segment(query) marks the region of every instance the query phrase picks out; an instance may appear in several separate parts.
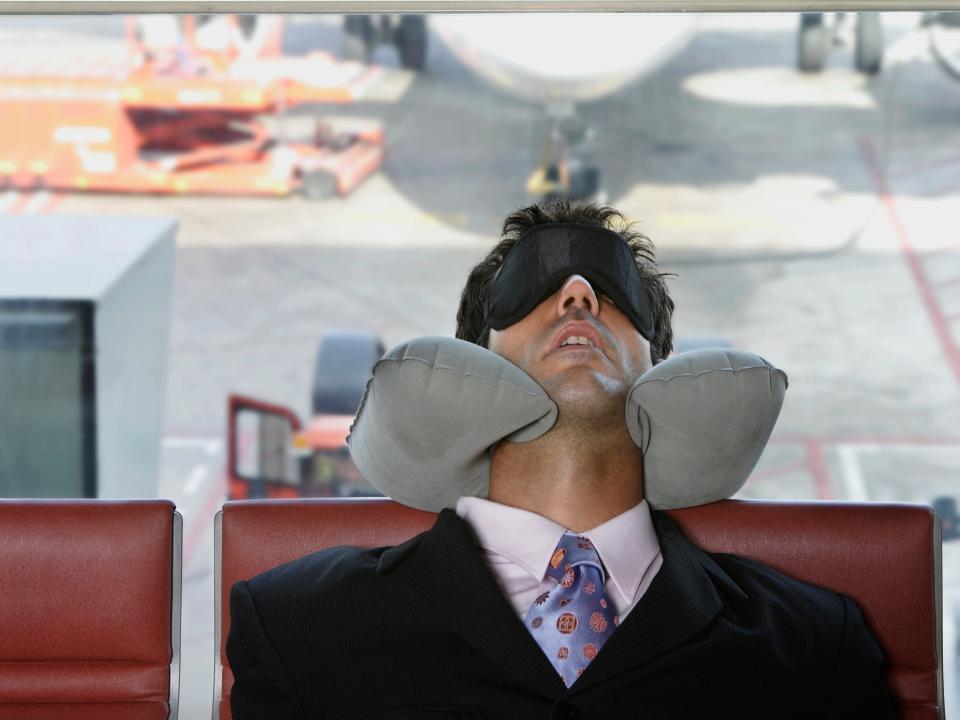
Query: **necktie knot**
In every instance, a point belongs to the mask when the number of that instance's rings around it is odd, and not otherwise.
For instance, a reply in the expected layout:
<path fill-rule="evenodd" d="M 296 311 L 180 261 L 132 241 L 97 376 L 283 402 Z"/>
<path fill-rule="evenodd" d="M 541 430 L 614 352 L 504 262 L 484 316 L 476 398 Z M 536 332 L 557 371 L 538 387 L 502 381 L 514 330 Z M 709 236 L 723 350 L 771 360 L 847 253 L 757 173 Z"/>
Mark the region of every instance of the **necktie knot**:
<path fill-rule="evenodd" d="M 549 562 L 546 575 L 559 583 L 563 582 L 573 567 L 587 563 L 594 566 L 600 571 L 601 579 L 605 581 L 605 574 L 601 560 L 591 541 L 587 537 L 566 531 L 560 540 Z"/>

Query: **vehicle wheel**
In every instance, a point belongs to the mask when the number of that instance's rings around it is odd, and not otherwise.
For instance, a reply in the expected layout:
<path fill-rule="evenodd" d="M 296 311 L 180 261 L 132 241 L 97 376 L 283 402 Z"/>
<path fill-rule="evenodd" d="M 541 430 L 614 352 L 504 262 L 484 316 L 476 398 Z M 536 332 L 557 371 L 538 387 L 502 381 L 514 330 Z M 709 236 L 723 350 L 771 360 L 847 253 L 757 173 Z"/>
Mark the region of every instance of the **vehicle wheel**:
<path fill-rule="evenodd" d="M 859 72 L 872 75 L 879 73 L 882 64 L 883 44 L 883 37 L 879 13 L 873 12 L 862 12 L 857 14 L 855 42 L 855 67 Z"/>
<path fill-rule="evenodd" d="M 395 42 L 402 67 L 419 72 L 423 71 L 425 67 L 428 43 L 425 15 L 402 15 L 395 36 Z"/>
<path fill-rule="evenodd" d="M 375 29 L 371 18 L 366 15 L 347 15 L 344 19 L 342 50 L 342 55 L 344 60 L 361 62 L 365 64 L 370 64 L 374 48 Z"/>
<path fill-rule="evenodd" d="M 338 193 L 337 177 L 332 173 L 325 170 L 312 170 L 304 173 L 301 182 L 300 192 L 305 197 L 311 200 L 320 200 L 336 196 Z"/>
<path fill-rule="evenodd" d="M 803 13 L 801 17 L 801 22 L 798 37 L 798 68 L 801 72 L 814 73 L 822 71 L 826 60 L 828 45 L 828 32 L 823 21 L 823 15 L 819 13 Z"/>
<path fill-rule="evenodd" d="M 314 372 L 312 395 L 312 410 L 315 415 L 326 414 L 352 415 L 357 412 L 374 364 L 385 352 L 384 345 L 374 333 L 363 331 L 329 331 L 321 337 L 318 347 Z"/>

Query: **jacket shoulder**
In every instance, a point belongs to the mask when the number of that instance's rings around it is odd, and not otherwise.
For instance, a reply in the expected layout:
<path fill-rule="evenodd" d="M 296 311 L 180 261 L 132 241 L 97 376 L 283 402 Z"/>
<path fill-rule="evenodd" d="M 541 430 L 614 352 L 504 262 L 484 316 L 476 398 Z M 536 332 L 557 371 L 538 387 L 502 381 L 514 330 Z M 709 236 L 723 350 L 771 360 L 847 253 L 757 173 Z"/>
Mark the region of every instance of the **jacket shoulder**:
<path fill-rule="evenodd" d="M 657 528 L 663 539 L 669 537 L 691 549 L 725 600 L 734 607 L 746 607 L 761 604 L 770 612 L 826 621 L 843 622 L 847 600 L 837 592 L 793 577 L 757 560 L 736 554 L 709 552 L 692 543 L 683 533 L 671 518 L 662 513 L 656 513 L 655 520 Z"/>
<path fill-rule="evenodd" d="M 322 584 L 331 582 L 342 583 L 366 572 L 375 571 L 380 555 L 388 548 L 363 549 L 343 546 L 326 548 L 269 569 L 251 578 L 247 583 L 253 588 L 259 591 L 273 588 L 278 590 L 300 588 L 306 583 L 318 581 Z"/>
<path fill-rule="evenodd" d="M 720 553 L 709 553 L 710 557 L 742 588 L 747 595 L 754 594 L 765 596 L 783 597 L 784 601 L 802 606 L 809 604 L 842 613 L 842 595 L 832 590 L 795 578 L 759 561 L 740 555 Z"/>
<path fill-rule="evenodd" d="M 314 603 L 336 595 L 335 602 L 342 603 L 346 594 L 368 592 L 372 586 L 383 583 L 383 576 L 419 544 L 420 535 L 400 545 L 371 548 L 362 548 L 342 546 L 326 548 L 262 572 L 246 582 L 246 587 L 259 603 L 268 605 L 279 602 L 302 607 L 307 598 Z"/>

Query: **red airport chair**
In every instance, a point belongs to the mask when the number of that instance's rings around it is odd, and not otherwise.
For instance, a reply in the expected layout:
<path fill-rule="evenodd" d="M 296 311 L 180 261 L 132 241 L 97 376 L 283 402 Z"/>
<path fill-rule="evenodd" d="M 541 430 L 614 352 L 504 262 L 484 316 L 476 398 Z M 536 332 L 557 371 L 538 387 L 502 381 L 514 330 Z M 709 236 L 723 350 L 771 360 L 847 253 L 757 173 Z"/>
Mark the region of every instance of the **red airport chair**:
<path fill-rule="evenodd" d="M 731 553 L 753 558 L 798 579 L 834 589 L 856 600 L 884 652 L 887 663 L 887 681 L 902 720 L 940 720 L 944 719 L 942 644 L 941 540 L 939 519 L 929 507 L 905 504 L 741 501 L 730 500 L 668 513 L 691 541 L 710 552 Z M 213 720 L 231 720 L 230 695 L 233 679 L 225 654 L 225 643 L 229 630 L 229 592 L 233 583 L 322 548 L 339 545 L 370 547 L 397 544 L 432 526 L 435 514 L 414 510 L 385 499 L 326 499 L 228 502 L 216 518 L 215 603 L 216 661 Z"/>
<path fill-rule="evenodd" d="M 123 501 L 85 500 L 0 500 L 0 666 L 0 720 L 176 720 L 178 711 L 182 519 L 171 502 L 163 500 Z"/>

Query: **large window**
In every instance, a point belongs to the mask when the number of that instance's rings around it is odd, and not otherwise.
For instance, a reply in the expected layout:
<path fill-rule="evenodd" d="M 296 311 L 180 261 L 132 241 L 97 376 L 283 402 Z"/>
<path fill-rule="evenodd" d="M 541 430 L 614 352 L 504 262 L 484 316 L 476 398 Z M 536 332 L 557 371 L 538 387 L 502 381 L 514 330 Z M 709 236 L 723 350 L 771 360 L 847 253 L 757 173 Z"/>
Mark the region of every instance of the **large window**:
<path fill-rule="evenodd" d="M 0 388 L 19 405 L 0 408 L 0 473 L 97 460 L 104 473 L 141 463 L 153 476 L 152 492 L 174 499 L 185 516 L 183 718 L 206 717 L 210 699 L 213 513 L 227 496 L 370 493 L 343 449 L 344 417 L 365 379 L 365 359 L 411 336 L 454 333 L 456 305 L 469 268 L 494 244 L 506 213 L 548 195 L 586 196 L 618 207 L 652 239 L 675 301 L 677 350 L 715 343 L 757 352 L 788 372 L 791 386 L 774 436 L 743 496 L 934 502 L 945 519 L 944 602 L 948 711 L 957 714 L 960 566 L 956 513 L 960 484 L 960 254 L 955 219 L 960 193 L 960 30 L 952 14 L 778 15 L 176 16 L 0 17 L 0 228 L 28 222 L 34 241 L 13 245 L 0 236 Z M 117 354 L 116 365 L 98 369 L 85 332 L 92 327 Z M 97 480 L 80 473 L 77 493 L 97 494 Z M 42 431 L 48 420 L 67 428 L 55 439 Z M 104 474 L 100 494 L 123 494 Z M 75 242 L 47 242 L 70 227 Z M 230 432 L 240 454 L 228 468 Z M 0 494 L 25 494 L 9 480 Z M 27 494 L 63 494 L 60 486 Z"/>

